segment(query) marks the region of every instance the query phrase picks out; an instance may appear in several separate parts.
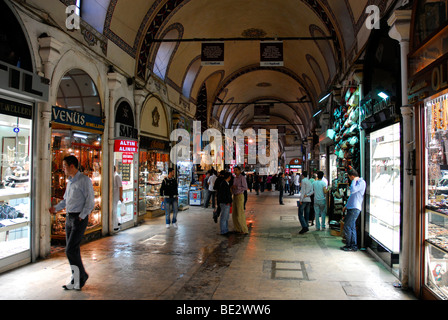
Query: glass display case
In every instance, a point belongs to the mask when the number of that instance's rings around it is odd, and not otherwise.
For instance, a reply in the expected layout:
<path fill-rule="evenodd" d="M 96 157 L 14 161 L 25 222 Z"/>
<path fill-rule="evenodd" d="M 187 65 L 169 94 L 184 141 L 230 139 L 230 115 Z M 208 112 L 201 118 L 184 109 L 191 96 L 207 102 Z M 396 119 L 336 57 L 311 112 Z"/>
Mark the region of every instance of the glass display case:
<path fill-rule="evenodd" d="M 400 124 L 395 124 L 370 134 L 370 163 L 369 200 L 369 235 L 379 242 L 393 253 L 398 254 L 400 249 L 400 233 L 401 185 L 401 179 L 400 170 L 401 166 L 400 145 Z"/>
<path fill-rule="evenodd" d="M 31 168 L 30 164 L 31 152 L 31 134 L 32 120 L 1 114 L 0 137 L 0 152 L 1 150 L 0 174 L 0 259 L 9 257 L 30 249 L 30 229 L 31 217 L 30 213 L 31 209 L 30 192 Z"/>
<path fill-rule="evenodd" d="M 448 299 L 448 275 L 447 271 L 448 253 L 448 216 L 431 210 L 426 210 L 426 245 L 425 252 L 426 256 L 425 275 L 425 284 L 442 299 Z"/>
<path fill-rule="evenodd" d="M 448 274 L 446 274 L 448 257 L 448 157 L 448 95 L 443 95 L 434 99 L 430 99 L 425 103 L 426 125 L 426 180 L 425 227 L 424 231 L 425 247 L 424 253 L 425 277 L 425 285 L 436 295 L 441 299 L 448 299 Z"/>
<path fill-rule="evenodd" d="M 101 163 L 102 159 L 101 142 L 101 136 L 97 134 L 83 132 L 83 133 L 78 132 L 67 129 L 57 128 L 57 125 L 53 125 L 53 129 L 51 142 L 52 148 L 52 181 L 51 194 L 53 206 L 61 201 L 64 195 L 67 181 L 62 166 L 62 162 L 65 157 L 69 155 L 74 155 L 78 158 L 80 171 L 92 180 L 95 198 L 95 207 L 91 214 L 89 214 L 89 222 L 86 230 L 86 234 L 102 229 L 101 217 L 102 213 L 101 198 Z M 52 239 L 65 239 L 65 228 L 66 212 L 65 209 L 51 216 L 51 235 Z"/>
<path fill-rule="evenodd" d="M 149 211 L 154 211 L 161 210 L 161 206 L 164 198 L 160 196 L 160 190 L 162 182 L 167 175 L 169 164 L 169 155 L 159 152 L 142 150 L 144 151 L 140 151 L 140 157 L 139 164 L 140 162 L 139 179 L 139 216 L 145 215 Z"/>
<path fill-rule="evenodd" d="M 192 176 L 193 165 L 191 161 L 186 162 L 178 162 L 177 166 L 178 182 L 178 194 L 179 192 L 178 200 L 178 204 L 179 210 L 186 210 L 189 206 L 189 193 Z"/>

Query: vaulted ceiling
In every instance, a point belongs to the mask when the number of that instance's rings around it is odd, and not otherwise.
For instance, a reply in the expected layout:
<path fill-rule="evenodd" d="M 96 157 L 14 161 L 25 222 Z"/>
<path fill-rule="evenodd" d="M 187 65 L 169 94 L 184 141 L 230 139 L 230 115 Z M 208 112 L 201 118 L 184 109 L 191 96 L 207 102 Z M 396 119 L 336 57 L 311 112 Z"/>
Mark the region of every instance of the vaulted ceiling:
<path fill-rule="evenodd" d="M 164 81 L 195 103 L 202 86 L 206 84 L 208 115 L 209 119 L 214 119 L 227 128 L 244 127 L 254 122 L 254 103 L 274 103 L 271 112 L 272 125 L 285 124 L 289 131 L 303 137 L 307 137 L 312 117 L 318 107 L 318 101 L 326 92 L 338 73 L 346 68 L 346 57 L 357 45 L 357 35 L 366 17 L 366 6 L 370 4 L 385 5 L 386 1 L 359 0 L 157 0 L 96 0 L 107 7 L 103 33 L 112 41 L 136 59 L 135 76 L 143 80 L 154 75 L 154 65 L 165 62 Z M 308 40 L 284 40 L 284 67 L 260 67 L 260 41 L 225 41 L 225 66 L 200 66 L 201 41 L 169 43 L 154 42 L 153 39 L 242 38 L 251 36 L 272 38 L 303 37 Z M 163 52 L 167 55 L 156 62 L 157 53 Z M 312 37 L 332 37 L 326 40 L 316 40 Z"/>

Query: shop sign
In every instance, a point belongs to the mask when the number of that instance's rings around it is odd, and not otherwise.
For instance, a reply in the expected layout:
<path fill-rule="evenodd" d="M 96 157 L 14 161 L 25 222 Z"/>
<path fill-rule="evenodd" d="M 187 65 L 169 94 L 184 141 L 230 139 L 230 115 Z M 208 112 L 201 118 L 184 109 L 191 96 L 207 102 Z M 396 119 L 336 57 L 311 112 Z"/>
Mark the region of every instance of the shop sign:
<path fill-rule="evenodd" d="M 169 142 L 165 141 L 158 140 L 143 136 L 141 136 L 140 139 L 140 148 L 146 150 L 155 150 L 168 152 L 169 150 Z"/>
<path fill-rule="evenodd" d="M 390 111 L 390 115 L 393 116 L 397 115 L 396 109 L 396 105 L 395 101 L 390 98 L 386 98 L 388 99 L 383 99 L 379 102 L 375 103 L 375 100 L 370 100 L 366 102 L 363 106 L 363 107 L 365 111 L 365 117 L 367 118 L 375 114 L 377 114 L 381 112 L 381 111 L 388 110 Z"/>
<path fill-rule="evenodd" d="M 121 173 L 122 177 L 122 181 L 127 182 L 131 181 L 131 164 L 127 164 L 121 163 L 123 164 L 119 164 L 119 169 Z"/>
<path fill-rule="evenodd" d="M 426 68 L 421 71 L 414 77 L 409 81 L 408 86 L 408 97 L 409 103 L 414 103 L 418 101 L 422 100 L 439 92 L 447 88 L 448 88 L 448 54 L 445 54 L 444 56 L 437 60 Z"/>
<path fill-rule="evenodd" d="M 201 56 L 201 65 L 204 66 L 223 66 L 224 64 L 224 42 L 218 42 L 214 43 L 202 43 Z"/>
<path fill-rule="evenodd" d="M 0 99 L 0 114 L 4 114 L 12 116 L 21 118 L 32 119 L 32 107 L 29 105 L 19 103 L 3 99 Z"/>
<path fill-rule="evenodd" d="M 134 155 L 131 153 L 123 153 L 122 158 L 122 163 L 125 164 L 132 164 L 133 162 Z"/>
<path fill-rule="evenodd" d="M 302 169 L 302 166 L 300 165 L 290 165 L 290 167 L 289 165 L 290 169 Z"/>
<path fill-rule="evenodd" d="M 89 129 L 102 132 L 104 131 L 104 123 L 102 118 L 87 114 L 75 111 L 68 109 L 53 106 L 52 111 L 52 122 L 59 123 L 72 126 L 76 126 L 76 127 Z"/>
<path fill-rule="evenodd" d="M 115 140 L 114 149 L 115 152 L 133 153 L 137 153 L 138 151 L 138 143 L 137 141 L 125 140 Z"/>
<path fill-rule="evenodd" d="M 138 130 L 135 128 L 131 126 L 124 124 L 120 123 L 116 123 L 115 126 L 115 136 L 119 138 L 123 138 L 138 139 Z"/>
<path fill-rule="evenodd" d="M 260 44 L 260 66 L 265 66 L 269 67 L 276 66 L 284 66 L 283 49 L 283 41 L 261 41 Z"/>
<path fill-rule="evenodd" d="M 2 62 L 0 64 L 0 90 L 4 89 L 3 90 L 15 92 L 36 100 L 43 101 L 48 101 L 49 87 L 48 80 L 45 79 L 37 75 L 22 69 L 18 68 L 6 63 Z"/>

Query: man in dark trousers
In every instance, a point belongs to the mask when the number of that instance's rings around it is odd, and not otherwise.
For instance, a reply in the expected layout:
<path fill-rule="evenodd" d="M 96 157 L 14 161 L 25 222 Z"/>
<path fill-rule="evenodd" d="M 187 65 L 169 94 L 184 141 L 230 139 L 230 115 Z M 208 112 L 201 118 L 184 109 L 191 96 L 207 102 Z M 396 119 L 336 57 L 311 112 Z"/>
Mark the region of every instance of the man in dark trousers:
<path fill-rule="evenodd" d="M 213 187 L 218 196 L 220 184 L 224 181 L 225 170 L 221 170 L 215 182 Z M 217 219 L 219 218 L 221 210 L 220 204 L 218 201 L 217 204 L 216 208 L 213 213 L 213 218 L 215 222 L 216 223 L 217 223 Z"/>
<path fill-rule="evenodd" d="M 72 270 L 72 280 L 67 284 L 62 287 L 66 290 L 80 290 L 86 283 L 88 276 L 83 265 L 80 252 L 80 244 L 88 223 L 88 217 L 94 208 L 94 195 L 93 184 L 89 177 L 85 175 L 78 170 L 78 159 L 74 156 L 69 156 L 64 158 L 63 163 L 63 168 L 66 176 L 69 180 L 67 184 L 63 200 L 48 210 L 53 214 L 65 208 L 67 213 L 66 218 L 66 254 Z"/>
<path fill-rule="evenodd" d="M 160 196 L 164 197 L 165 206 L 166 228 L 170 228 L 170 222 L 177 229 L 178 198 L 178 185 L 177 180 L 174 175 L 174 169 L 169 167 L 168 172 L 168 176 L 163 180 L 162 185 L 160 189 Z M 173 214 L 172 221 L 170 218 L 171 206 L 173 210 Z"/>
<path fill-rule="evenodd" d="M 225 172 L 223 176 L 223 181 L 219 184 L 218 199 L 218 203 L 221 208 L 220 223 L 220 235 L 226 235 L 229 233 L 228 226 L 228 222 L 230 215 L 230 210 L 232 203 L 232 194 L 230 184 L 231 176 L 232 176 L 230 172 Z"/>

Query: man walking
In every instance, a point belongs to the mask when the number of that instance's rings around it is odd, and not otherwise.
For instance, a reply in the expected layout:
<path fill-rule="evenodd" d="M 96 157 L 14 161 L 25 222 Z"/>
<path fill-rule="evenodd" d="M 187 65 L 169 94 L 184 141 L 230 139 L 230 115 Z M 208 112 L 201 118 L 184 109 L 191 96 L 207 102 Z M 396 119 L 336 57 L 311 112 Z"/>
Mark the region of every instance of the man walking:
<path fill-rule="evenodd" d="M 244 207 L 244 190 L 247 190 L 247 184 L 246 179 L 241 173 L 241 168 L 237 166 L 233 169 L 236 175 L 232 187 L 232 191 L 234 196 L 233 199 L 232 214 L 232 218 L 235 229 L 235 231 L 244 234 L 248 234 L 248 230 L 246 222 Z"/>
<path fill-rule="evenodd" d="M 94 208 L 94 195 L 93 184 L 89 177 L 85 175 L 78 170 L 78 159 L 74 156 L 68 156 L 63 159 L 63 169 L 68 180 L 63 200 L 56 205 L 51 207 L 49 211 L 53 214 L 65 208 L 67 213 L 66 218 L 66 255 L 69 261 L 72 271 L 72 280 L 67 284 L 62 287 L 66 290 L 80 290 L 86 283 L 88 276 L 83 265 L 80 250 L 80 245 L 88 223 L 88 217 Z"/>
<path fill-rule="evenodd" d="M 313 194 L 313 190 L 312 185 L 308 178 L 308 174 L 307 171 L 303 171 L 302 176 L 300 187 L 299 198 L 299 218 L 302 228 L 299 234 L 303 234 L 309 231 L 309 215 L 311 203 L 311 195 Z"/>
<path fill-rule="evenodd" d="M 350 190 L 350 196 L 345 207 L 343 209 L 343 213 L 347 212 L 344 221 L 344 229 L 346 240 L 346 245 L 342 247 L 341 246 L 341 250 L 348 251 L 358 251 L 357 242 L 356 221 L 360 214 L 362 209 L 362 205 L 366 188 L 366 183 L 364 179 L 360 178 L 358 172 L 352 168 L 348 172 L 348 176 L 351 181 Z"/>
<path fill-rule="evenodd" d="M 316 230 L 321 230 L 319 229 L 326 230 L 326 221 L 325 223 L 327 206 L 326 197 L 327 192 L 328 194 L 327 183 L 323 180 L 324 174 L 321 170 L 317 174 L 317 180 L 312 184 L 314 193 L 314 208 L 316 223 Z"/>
<path fill-rule="evenodd" d="M 169 167 L 168 172 L 168 176 L 163 180 L 162 185 L 160 189 L 160 196 L 164 197 L 165 207 L 166 229 L 170 228 L 170 222 L 177 229 L 178 198 L 178 184 L 176 179 L 174 176 L 174 169 Z M 170 217 L 171 207 L 173 210 L 173 216 L 171 221 Z"/>
<path fill-rule="evenodd" d="M 214 184 L 217 178 L 216 173 L 214 169 L 211 169 L 210 173 L 210 177 L 208 179 L 208 192 L 206 200 L 204 206 L 206 208 L 208 208 L 209 202 L 211 197 L 212 203 L 212 208 L 215 208 L 215 200 L 216 192 L 214 188 Z"/>
<path fill-rule="evenodd" d="M 224 172 L 223 175 L 222 180 L 219 184 L 219 190 L 217 194 L 217 202 L 221 209 L 220 220 L 220 235 L 227 235 L 229 231 L 228 228 L 228 223 L 230 212 L 230 208 L 232 204 L 232 195 L 229 183 L 231 179 L 231 172 Z"/>
<path fill-rule="evenodd" d="M 286 176 L 285 178 L 283 171 L 282 173 L 280 173 L 278 180 L 279 200 L 279 204 L 282 205 L 284 205 L 283 198 L 283 196 L 287 180 Z"/>

